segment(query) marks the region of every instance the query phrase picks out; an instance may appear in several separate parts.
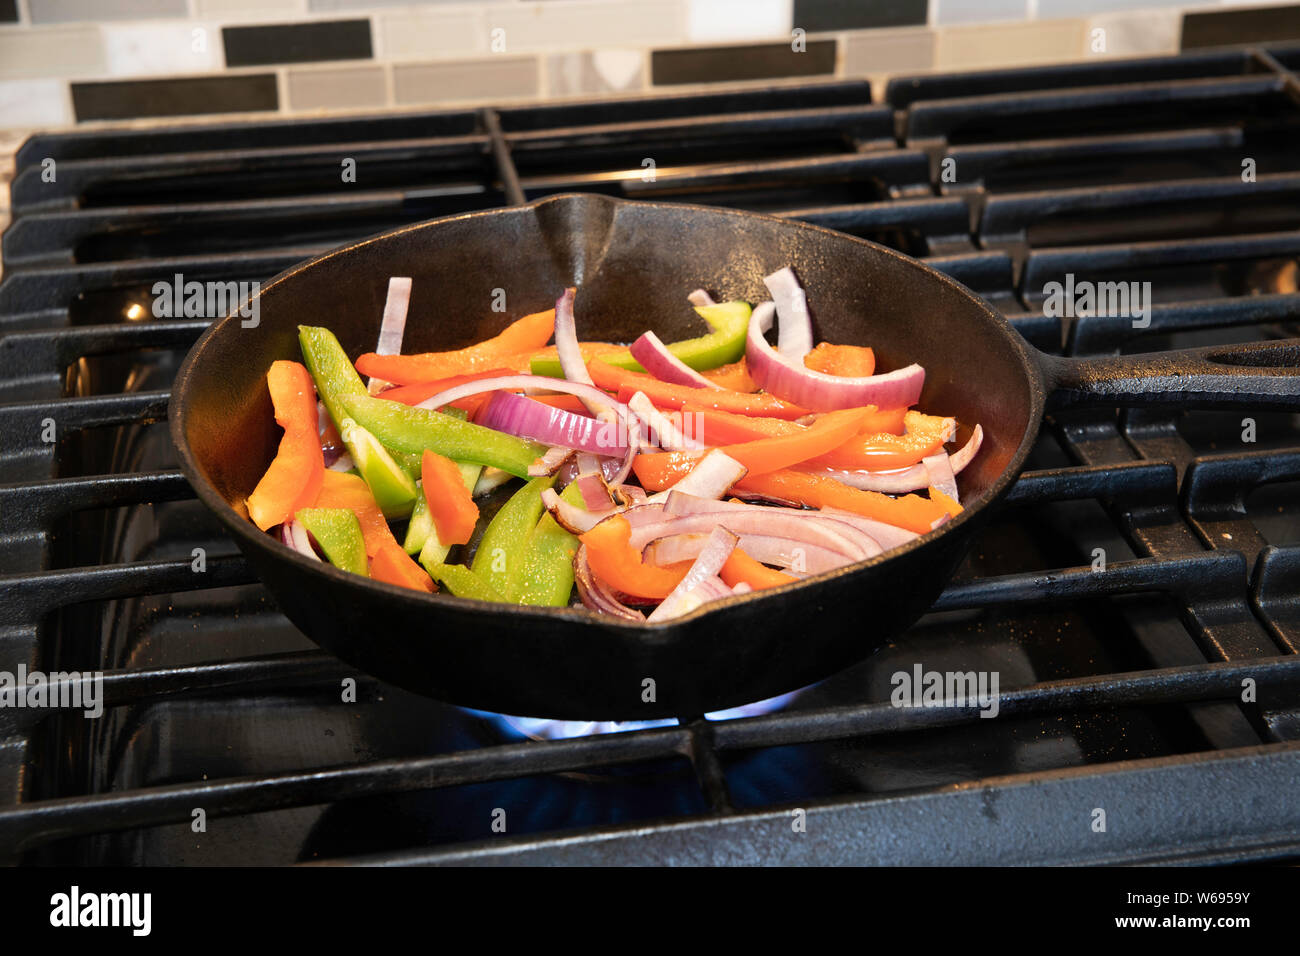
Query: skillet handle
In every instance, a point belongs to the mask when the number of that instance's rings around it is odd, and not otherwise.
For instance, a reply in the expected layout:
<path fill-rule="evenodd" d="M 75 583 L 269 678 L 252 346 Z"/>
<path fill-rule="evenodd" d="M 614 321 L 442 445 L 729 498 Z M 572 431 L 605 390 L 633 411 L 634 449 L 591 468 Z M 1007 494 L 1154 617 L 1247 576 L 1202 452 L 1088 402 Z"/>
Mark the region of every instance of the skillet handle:
<path fill-rule="evenodd" d="M 1300 409 L 1300 338 L 1226 346 L 1214 346 L 1168 352 L 1078 359 L 1040 354 L 1040 362 L 1049 392 L 1047 408 L 1055 409 L 1078 406 L 1155 405 L 1185 405 L 1206 408 L 1233 408 L 1247 406 L 1258 409 L 1289 410 Z"/>

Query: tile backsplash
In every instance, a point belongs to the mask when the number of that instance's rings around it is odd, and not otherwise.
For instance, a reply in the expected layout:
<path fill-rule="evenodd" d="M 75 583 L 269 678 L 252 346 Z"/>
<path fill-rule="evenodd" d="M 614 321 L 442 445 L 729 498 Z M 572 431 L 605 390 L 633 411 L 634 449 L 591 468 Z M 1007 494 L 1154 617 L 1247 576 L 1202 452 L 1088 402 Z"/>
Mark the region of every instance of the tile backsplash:
<path fill-rule="evenodd" d="M 310 113 L 482 102 L 515 102 L 814 77 L 864 77 L 875 81 L 899 73 L 1008 67 L 1034 63 L 1170 53 L 1190 47 L 1300 38 L 1300 2 L 1162 0 L 541 0 L 407 0 L 0 0 L 0 129 L 51 128 L 87 121 L 236 113 Z"/>

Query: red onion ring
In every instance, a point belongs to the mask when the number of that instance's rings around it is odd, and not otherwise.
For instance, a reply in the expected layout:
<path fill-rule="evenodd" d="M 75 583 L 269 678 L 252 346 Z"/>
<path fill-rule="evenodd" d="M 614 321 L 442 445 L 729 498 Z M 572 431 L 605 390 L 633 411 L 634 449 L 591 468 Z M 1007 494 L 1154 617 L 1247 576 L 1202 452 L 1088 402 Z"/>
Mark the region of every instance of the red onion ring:
<path fill-rule="evenodd" d="M 666 382 L 696 388 L 719 389 L 717 385 L 687 365 L 674 355 L 653 331 L 646 331 L 630 347 L 631 354 L 652 376 Z"/>
<path fill-rule="evenodd" d="M 679 583 L 648 617 L 648 621 L 653 623 L 674 618 L 690 612 L 710 600 L 730 595 L 730 589 L 724 585 L 721 594 L 704 583 L 710 579 L 717 580 L 717 574 L 736 548 L 739 538 L 724 527 L 713 527 L 690 569 Z"/>
<path fill-rule="evenodd" d="M 606 455 L 626 455 L 627 446 L 617 443 L 620 437 L 616 426 L 612 423 L 576 414 L 506 391 L 495 391 L 475 419 L 476 423 L 501 432 L 551 445 Z"/>
<path fill-rule="evenodd" d="M 790 268 L 786 267 L 765 277 L 763 281 L 772 295 L 779 321 L 777 352 L 785 359 L 792 363 L 802 364 L 805 357 L 813 348 L 813 332 L 805 293 Z"/>

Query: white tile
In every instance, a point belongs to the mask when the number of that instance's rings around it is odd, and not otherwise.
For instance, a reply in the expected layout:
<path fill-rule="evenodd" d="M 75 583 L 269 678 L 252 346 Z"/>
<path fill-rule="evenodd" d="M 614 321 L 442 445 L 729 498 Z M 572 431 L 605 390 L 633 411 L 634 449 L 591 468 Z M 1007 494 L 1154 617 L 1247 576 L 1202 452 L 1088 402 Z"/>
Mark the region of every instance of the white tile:
<path fill-rule="evenodd" d="M 1126 57 L 1176 53 L 1179 49 L 1182 13 L 1177 10 L 1145 10 L 1094 16 L 1087 21 L 1085 33 L 1086 50 L 1091 55 Z M 1104 47 L 1099 52 L 1095 47 Z"/>
<path fill-rule="evenodd" d="M 683 6 L 678 0 L 632 0 L 628 2 L 566 2 L 559 0 L 538 3 L 521 3 L 487 8 L 488 31 L 503 29 L 504 50 L 492 49 L 494 53 L 512 53 L 527 50 L 585 49 L 626 45 L 630 43 L 646 46 L 680 42 L 685 34 L 685 18 Z"/>
<path fill-rule="evenodd" d="M 99 28 L 95 26 L 73 26 L 8 30 L 0 31 L 0 78 L 73 76 L 78 77 L 95 77 L 103 74 L 105 62 Z"/>
<path fill-rule="evenodd" d="M 204 72 L 219 69 L 223 66 L 221 29 L 213 25 L 196 23 L 164 24 L 141 23 L 132 25 L 107 25 L 103 27 L 104 45 L 108 71 L 116 76 L 140 76 L 164 74 Z"/>
<path fill-rule="evenodd" d="M 488 33 L 483 14 L 478 11 L 441 12 L 434 10 L 409 10 L 377 14 L 374 33 L 376 43 L 375 58 L 386 60 L 414 60 L 435 57 L 456 57 L 488 52 Z"/>
<path fill-rule="evenodd" d="M 242 20 L 252 18 L 260 19 L 293 16 L 306 13 L 306 0 L 194 0 L 195 14 L 201 18 L 227 19 L 235 16 Z"/>
<path fill-rule="evenodd" d="M 686 24 L 687 39 L 692 42 L 735 41 L 789 36 L 792 28 L 792 0 L 689 0 Z"/>
<path fill-rule="evenodd" d="M 644 51 L 631 49 L 606 49 L 597 51 L 569 52 L 550 56 L 548 64 L 548 94 L 556 96 L 595 93 L 638 91 L 644 86 Z"/>
<path fill-rule="evenodd" d="M 71 122 L 71 111 L 64 81 L 52 79 L 0 81 L 0 128 L 32 127 L 37 128 L 61 126 Z"/>
<path fill-rule="evenodd" d="M 941 70 L 987 69 L 1077 60 L 1084 56 L 1084 23 L 1080 20 L 1054 20 L 987 25 L 939 28 L 934 67 Z"/>

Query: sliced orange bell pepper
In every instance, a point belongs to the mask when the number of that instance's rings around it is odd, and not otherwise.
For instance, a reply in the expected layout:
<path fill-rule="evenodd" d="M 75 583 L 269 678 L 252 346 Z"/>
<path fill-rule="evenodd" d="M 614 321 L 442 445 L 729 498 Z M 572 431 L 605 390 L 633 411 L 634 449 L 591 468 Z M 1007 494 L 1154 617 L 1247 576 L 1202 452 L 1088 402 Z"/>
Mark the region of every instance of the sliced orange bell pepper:
<path fill-rule="evenodd" d="M 316 392 L 311 375 L 301 363 L 281 360 L 273 363 L 266 376 L 276 421 L 285 430 L 276 455 L 246 502 L 250 518 L 263 531 L 291 519 L 298 510 L 311 506 L 321 486 L 324 467 L 321 435 L 319 430 Z"/>
<path fill-rule="evenodd" d="M 954 518 L 956 517 L 963 511 L 963 507 L 954 499 L 936 487 L 930 486 L 928 492 L 931 500 L 937 502 L 942 505 L 949 515 Z"/>
<path fill-rule="evenodd" d="M 740 415 L 707 408 L 688 402 L 682 406 L 682 413 L 694 415 L 698 434 L 693 434 L 697 439 L 711 445 L 733 444 L 760 438 L 801 433 L 805 426 L 775 418 Z M 901 434 L 904 429 L 904 407 L 877 411 L 873 406 L 867 406 L 861 433 L 887 432 Z"/>
<path fill-rule="evenodd" d="M 783 501 L 789 501 L 815 508 L 834 508 L 855 513 L 921 534 L 930 531 L 934 522 L 947 512 L 940 502 L 911 494 L 895 498 L 882 493 L 857 489 L 830 478 L 791 470 L 784 470 L 763 475 L 747 476 L 735 485 L 735 489 Z"/>
<path fill-rule="evenodd" d="M 713 369 L 705 370 L 700 373 L 714 384 L 722 388 L 745 393 L 758 392 L 758 387 L 749 374 L 745 360 L 743 358 L 736 362 Z"/>
<path fill-rule="evenodd" d="M 859 431 L 862 422 L 869 413 L 866 409 L 844 409 L 823 414 L 809 427 L 799 427 L 795 433 L 761 438 L 742 443 L 720 446 L 723 452 L 747 468 L 749 475 L 764 474 L 786 468 L 822 454 L 841 445 Z M 643 468 L 649 472 L 668 471 L 679 473 L 689 472 L 701 458 L 698 452 L 679 451 L 638 455 L 634 463 L 639 477 Z M 654 461 L 659 458 L 666 459 L 662 462 Z"/>
<path fill-rule="evenodd" d="M 643 598 L 661 600 L 669 595 L 685 576 L 692 562 L 681 562 L 663 567 L 644 563 L 641 553 L 630 543 L 631 527 L 625 518 L 614 516 L 602 521 L 589 531 L 579 536 L 587 549 L 587 558 L 592 572 L 611 587 L 625 594 Z"/>
<path fill-rule="evenodd" d="M 385 390 L 378 397 L 411 405 L 415 405 L 444 391 L 462 384 L 477 380 L 518 374 L 515 369 L 504 367 L 495 367 L 486 370 L 460 375 L 455 375 L 421 383 L 408 384 Z M 462 407 L 466 404 L 474 404 L 469 399 L 451 403 L 455 407 Z"/>
<path fill-rule="evenodd" d="M 867 377 L 874 374 L 875 366 L 874 352 L 871 348 L 846 345 L 835 345 L 823 342 L 818 345 L 804 357 L 804 365 L 809 369 L 836 376 L 853 377 Z"/>
<path fill-rule="evenodd" d="M 365 481 L 359 476 L 326 469 L 314 506 L 320 508 L 347 508 L 355 513 L 360 524 L 367 555 L 371 560 L 370 577 L 398 585 L 426 591 L 434 591 L 432 579 L 405 552 L 395 538 Z"/>
<path fill-rule="evenodd" d="M 440 542 L 450 545 L 469 543 L 479 517 L 479 511 L 456 463 L 426 448 L 422 457 L 422 490 Z"/>
<path fill-rule="evenodd" d="M 844 470 L 867 470 L 880 471 L 908 467 L 942 450 L 952 420 L 909 410 L 904 416 L 906 434 L 898 435 L 885 433 L 861 434 L 841 446 L 814 459 L 809 463 Z"/>
<path fill-rule="evenodd" d="M 554 331 L 554 309 L 525 316 L 513 323 L 497 336 L 459 350 L 401 355 L 362 354 L 355 363 L 359 373 L 401 385 L 424 383 L 451 376 L 468 374 L 494 367 L 505 367 L 526 373 L 533 353 L 548 342 Z"/>
<path fill-rule="evenodd" d="M 810 414 L 808 410 L 783 402 L 767 393 L 751 394 L 720 389 L 697 388 L 667 383 L 647 375 L 617 368 L 597 359 L 588 364 L 589 373 L 597 386 L 608 391 L 617 391 L 621 401 L 626 401 L 637 391 L 642 391 L 660 409 L 679 409 L 688 402 L 707 408 L 755 416 L 768 416 L 791 420 Z"/>
<path fill-rule="evenodd" d="M 745 553 L 740 548 L 736 548 L 719 571 L 719 575 L 727 585 L 733 587 L 742 582 L 749 584 L 755 591 L 779 586 L 797 581 L 796 577 L 768 567 Z"/>

